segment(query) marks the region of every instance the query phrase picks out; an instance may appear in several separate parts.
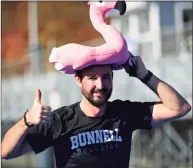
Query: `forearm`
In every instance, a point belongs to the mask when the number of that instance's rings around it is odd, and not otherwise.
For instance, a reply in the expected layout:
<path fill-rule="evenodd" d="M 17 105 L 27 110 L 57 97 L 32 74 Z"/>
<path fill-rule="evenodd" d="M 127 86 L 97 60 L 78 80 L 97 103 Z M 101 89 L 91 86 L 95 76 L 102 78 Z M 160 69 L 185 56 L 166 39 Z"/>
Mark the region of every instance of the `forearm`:
<path fill-rule="evenodd" d="M 165 82 L 161 80 L 157 77 L 154 74 L 149 81 L 146 84 L 152 91 L 158 95 L 164 105 L 170 109 L 174 111 L 177 111 L 181 113 L 185 113 L 189 111 L 191 107 L 190 106 L 188 102 L 172 87 Z"/>
<path fill-rule="evenodd" d="M 23 142 L 24 138 L 25 138 L 28 127 L 25 125 L 24 120 L 23 118 L 11 128 L 7 131 L 4 137 L 2 142 L 1 157 L 4 158 L 8 157 L 10 155 L 16 150 L 18 150 Z"/>

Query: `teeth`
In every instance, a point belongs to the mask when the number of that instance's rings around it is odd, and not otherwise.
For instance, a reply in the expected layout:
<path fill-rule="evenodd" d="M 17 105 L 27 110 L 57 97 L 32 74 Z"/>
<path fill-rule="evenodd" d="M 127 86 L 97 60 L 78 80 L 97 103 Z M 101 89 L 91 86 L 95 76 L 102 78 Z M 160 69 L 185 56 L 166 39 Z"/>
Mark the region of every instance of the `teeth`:
<path fill-rule="evenodd" d="M 65 67 L 59 63 L 56 63 L 55 65 L 55 69 L 57 70 L 61 70 Z"/>

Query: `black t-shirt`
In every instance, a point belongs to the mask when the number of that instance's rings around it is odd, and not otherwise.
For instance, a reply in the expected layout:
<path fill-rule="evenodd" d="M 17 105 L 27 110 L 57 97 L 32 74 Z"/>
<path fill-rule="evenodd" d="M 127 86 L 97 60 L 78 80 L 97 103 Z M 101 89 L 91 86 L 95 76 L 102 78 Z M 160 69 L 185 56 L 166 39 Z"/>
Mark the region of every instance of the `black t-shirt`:
<path fill-rule="evenodd" d="M 53 111 L 53 115 L 51 125 L 48 129 L 48 125 L 44 126 L 40 129 L 39 126 L 33 127 L 29 129 L 26 139 L 29 143 L 36 154 L 51 146 L 55 147 L 54 148 L 57 168 L 128 168 L 129 164 L 130 153 L 132 132 L 137 129 L 151 129 L 152 109 L 154 102 L 135 102 L 117 100 L 107 103 L 107 107 L 103 116 L 97 117 L 91 117 L 87 116 L 81 111 L 80 102 L 78 102 L 69 106 L 65 106 Z"/>

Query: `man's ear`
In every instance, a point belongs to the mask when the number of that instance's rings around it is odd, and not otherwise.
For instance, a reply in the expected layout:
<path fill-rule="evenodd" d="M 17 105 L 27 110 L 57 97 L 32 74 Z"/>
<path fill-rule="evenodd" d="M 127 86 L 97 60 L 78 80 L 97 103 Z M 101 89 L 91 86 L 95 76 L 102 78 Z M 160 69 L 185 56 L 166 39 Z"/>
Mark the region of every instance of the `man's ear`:
<path fill-rule="evenodd" d="M 77 84 L 79 87 L 82 87 L 81 79 L 76 73 L 74 76 Z"/>

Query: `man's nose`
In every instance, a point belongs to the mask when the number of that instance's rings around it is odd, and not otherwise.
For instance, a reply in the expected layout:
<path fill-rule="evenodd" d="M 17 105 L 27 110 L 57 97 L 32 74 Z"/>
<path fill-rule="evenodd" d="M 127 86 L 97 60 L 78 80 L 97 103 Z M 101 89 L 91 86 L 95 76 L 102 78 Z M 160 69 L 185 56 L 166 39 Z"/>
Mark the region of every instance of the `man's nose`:
<path fill-rule="evenodd" d="M 97 87 L 98 89 L 102 89 L 103 87 L 103 82 L 102 78 L 98 78 L 97 81 Z"/>

